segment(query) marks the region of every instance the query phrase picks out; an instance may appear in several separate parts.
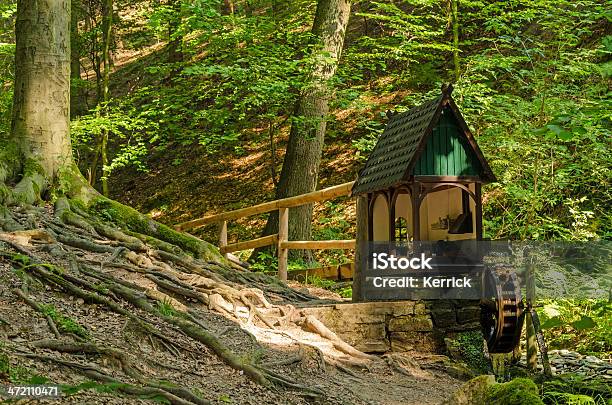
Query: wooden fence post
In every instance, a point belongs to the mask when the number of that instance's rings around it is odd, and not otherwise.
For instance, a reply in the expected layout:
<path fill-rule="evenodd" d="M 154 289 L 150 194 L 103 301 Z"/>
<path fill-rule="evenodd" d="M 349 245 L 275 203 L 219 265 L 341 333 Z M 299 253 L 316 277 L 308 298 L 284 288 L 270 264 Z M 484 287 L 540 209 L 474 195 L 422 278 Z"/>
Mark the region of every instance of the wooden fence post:
<path fill-rule="evenodd" d="M 536 335 L 531 310 L 533 306 L 535 298 L 535 283 L 533 271 L 533 264 L 531 258 L 527 257 L 528 262 L 526 272 L 526 299 L 527 303 L 526 314 L 526 356 L 528 369 L 535 371 L 537 368 L 537 356 Z"/>
<path fill-rule="evenodd" d="M 227 221 L 223 221 L 220 223 L 219 240 L 219 247 L 221 250 L 225 247 L 226 247 L 228 243 L 227 226 Z M 227 259 L 228 257 L 228 253 L 223 253 L 222 251 L 223 256 Z"/>
<path fill-rule="evenodd" d="M 363 285 L 362 284 L 363 279 L 362 272 L 363 272 L 362 263 L 366 261 L 365 257 L 366 253 L 365 251 L 361 251 L 361 249 L 365 248 L 368 237 L 368 200 L 366 196 L 358 196 L 356 203 L 357 229 L 354 260 L 354 270 L 352 286 L 352 301 L 357 302 L 364 301 Z"/>
<path fill-rule="evenodd" d="M 279 279 L 283 281 L 287 281 L 288 257 L 288 249 L 284 248 L 282 244 L 288 240 L 288 220 L 289 216 L 288 214 L 289 208 L 279 208 L 279 222 L 278 245 L 278 275 Z"/>

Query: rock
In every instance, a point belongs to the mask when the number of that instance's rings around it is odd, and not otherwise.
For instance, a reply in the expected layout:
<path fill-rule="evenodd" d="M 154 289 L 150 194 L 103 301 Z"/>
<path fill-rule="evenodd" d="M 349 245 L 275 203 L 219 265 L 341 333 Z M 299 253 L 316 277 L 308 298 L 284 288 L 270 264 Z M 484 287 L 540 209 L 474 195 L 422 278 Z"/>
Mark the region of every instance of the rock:
<path fill-rule="evenodd" d="M 608 376 L 612 376 L 612 369 L 608 369 L 606 372 L 606 373 Z"/>
<path fill-rule="evenodd" d="M 468 307 L 462 307 L 457 310 L 457 320 L 460 324 L 471 323 L 480 321 L 481 311 L 480 307 L 476 306 L 477 307 L 472 306 Z"/>
<path fill-rule="evenodd" d="M 76 302 L 77 306 L 78 304 L 79 306 L 84 304 L 84 300 L 81 298 L 77 298 Z"/>
<path fill-rule="evenodd" d="M 485 404 L 487 394 L 489 387 L 495 384 L 495 377 L 492 375 L 483 375 L 474 378 L 463 385 L 448 398 L 442 405 L 474 405 Z"/>
<path fill-rule="evenodd" d="M 426 353 L 438 353 L 442 351 L 443 347 L 442 348 L 443 343 L 438 341 L 431 333 L 415 332 L 389 332 L 389 339 L 392 351 L 404 351 L 417 350 Z"/>
<path fill-rule="evenodd" d="M 455 326 L 457 323 L 456 313 L 454 309 L 444 309 L 434 308 L 432 311 L 432 317 L 436 327 L 444 328 L 449 327 Z"/>
<path fill-rule="evenodd" d="M 452 362 L 445 365 L 445 369 L 446 373 L 452 377 L 462 380 L 467 380 L 474 377 L 475 373 L 463 363 L 454 363 Z"/>
<path fill-rule="evenodd" d="M 449 338 L 444 338 L 444 342 L 448 353 L 450 358 L 454 360 L 460 360 L 462 357 L 461 351 L 459 346 L 457 342 L 453 339 Z"/>
<path fill-rule="evenodd" d="M 422 315 L 429 314 L 430 312 L 425 303 L 421 302 L 419 302 L 414 305 L 414 314 L 417 315 Z"/>
<path fill-rule="evenodd" d="M 420 332 L 433 331 L 433 325 L 432 321 L 430 317 L 426 315 L 421 315 L 419 316 L 403 316 L 390 319 L 388 330 L 392 332 L 409 332 L 413 331 Z"/>
<path fill-rule="evenodd" d="M 509 382 L 500 384 L 493 384 L 488 388 L 486 398 L 486 404 L 498 404 L 527 405 L 544 405 L 544 403 L 538 395 L 538 388 L 532 380 L 525 378 L 518 378 Z"/>

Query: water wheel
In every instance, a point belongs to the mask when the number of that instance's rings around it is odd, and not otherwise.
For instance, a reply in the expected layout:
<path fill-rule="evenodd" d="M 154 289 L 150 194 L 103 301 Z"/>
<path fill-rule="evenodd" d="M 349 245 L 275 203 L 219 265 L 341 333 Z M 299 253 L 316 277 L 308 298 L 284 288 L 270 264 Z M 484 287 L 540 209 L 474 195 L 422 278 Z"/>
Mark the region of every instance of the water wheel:
<path fill-rule="evenodd" d="M 506 268 L 497 268 L 495 269 L 486 269 L 483 275 L 483 297 L 481 301 L 481 323 L 484 337 L 487 343 L 489 353 L 510 353 L 519 344 L 524 317 L 524 306 L 522 300 L 519 281 L 514 271 Z"/>

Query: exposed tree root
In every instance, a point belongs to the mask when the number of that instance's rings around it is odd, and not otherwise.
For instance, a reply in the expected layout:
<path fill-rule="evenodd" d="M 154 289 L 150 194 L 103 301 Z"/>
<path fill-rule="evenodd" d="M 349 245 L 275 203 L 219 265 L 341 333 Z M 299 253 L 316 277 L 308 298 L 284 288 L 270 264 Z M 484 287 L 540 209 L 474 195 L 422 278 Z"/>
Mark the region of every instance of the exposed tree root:
<path fill-rule="evenodd" d="M 91 193 L 86 201 L 92 204 L 93 212 L 77 201 L 61 197 L 55 203 L 55 219 L 43 220 L 50 238 L 37 241 L 52 255 L 69 264 L 70 271 L 45 266 L 28 247 L 32 239 L 16 239 L 0 233 L 0 238 L 21 254 L 30 257 L 30 263 L 23 268 L 47 284 L 54 284 L 70 295 L 81 298 L 86 302 L 101 305 L 127 318 L 146 333 L 154 348 L 158 344 L 176 356 L 180 354 L 177 347 L 189 351 L 163 334 L 149 321 L 124 305 L 127 302 L 171 327 L 207 347 L 229 366 L 241 372 L 263 386 L 278 385 L 299 391 L 309 396 L 323 395 L 321 391 L 300 384 L 283 375 L 274 372 L 270 368 L 297 363 L 303 360 L 302 346 L 314 347 L 321 356 L 323 370 L 327 364 L 355 377 L 350 367 L 366 367 L 378 358 L 360 352 L 342 340 L 314 317 L 306 315 L 292 305 L 278 305 L 271 302 L 291 302 L 313 300 L 311 296 L 294 291 L 274 278 L 258 273 L 251 273 L 238 266 L 231 266 L 209 245 L 189 235 L 180 234 L 155 222 L 131 209 Z M 291 344 L 298 344 L 301 352 L 281 362 L 257 365 L 236 355 L 220 339 L 221 335 L 212 332 L 198 314 L 202 305 L 237 322 L 246 333 L 259 339 L 264 335 L 278 336 Z M 54 342 L 59 351 L 69 352 L 73 350 L 116 358 L 127 375 L 139 381 L 140 372 L 131 367 L 126 357 L 110 349 L 76 343 L 71 347 Z M 185 393 L 171 391 L 165 387 L 156 387 L 148 383 L 147 390 L 158 389 L 189 403 L 197 403 Z M 29 226 L 36 226 L 40 213 L 29 208 L 24 214 L 33 218 Z M 101 381 L 107 378 L 100 370 L 89 370 Z M 121 226 L 121 230 L 109 226 L 104 222 L 109 219 Z M 26 218 L 18 218 L 17 225 Z"/>
<path fill-rule="evenodd" d="M 14 289 L 13 292 L 17 295 L 32 308 L 43 315 L 45 317 L 50 329 L 57 338 L 61 338 L 61 335 L 55 323 L 51 317 L 47 314 L 45 312 L 42 306 L 33 300 L 26 296 L 24 292 L 18 289 Z"/>
<path fill-rule="evenodd" d="M 68 367 L 79 370 L 80 373 L 94 380 L 104 383 L 114 383 L 119 391 L 129 395 L 151 397 L 159 396 L 164 398 L 174 405 L 208 405 L 210 402 L 203 400 L 184 388 L 173 388 L 164 386 L 157 383 L 144 382 L 144 387 L 128 384 L 110 376 L 97 366 L 91 363 L 85 364 L 74 362 L 51 356 L 32 353 L 17 353 L 20 355 L 29 358 L 53 362 Z"/>

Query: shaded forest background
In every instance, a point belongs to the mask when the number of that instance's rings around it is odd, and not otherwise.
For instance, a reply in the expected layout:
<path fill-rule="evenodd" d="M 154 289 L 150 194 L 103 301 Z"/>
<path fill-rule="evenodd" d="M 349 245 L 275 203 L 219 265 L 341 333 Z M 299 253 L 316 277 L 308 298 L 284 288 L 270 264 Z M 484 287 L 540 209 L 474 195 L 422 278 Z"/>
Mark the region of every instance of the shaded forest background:
<path fill-rule="evenodd" d="M 319 182 L 320 188 L 353 180 L 386 123 L 386 109 L 402 111 L 438 94 L 442 82 L 455 82 L 454 95 L 500 182 L 484 188 L 485 235 L 492 238 L 566 240 L 609 239 L 612 234 L 610 100 L 612 38 L 610 26 L 612 11 L 604 1 L 557 1 L 539 0 L 498 2 L 460 1 L 453 19 L 453 1 L 414 0 L 381 2 L 357 1 L 353 5 L 342 58 L 334 79 L 335 94 L 329 118 Z M 107 178 L 111 197 L 152 215 L 156 220 L 172 224 L 212 213 L 243 207 L 273 198 L 291 122 L 301 119 L 293 114 L 295 103 L 307 83 L 315 44 L 310 34 L 316 1 L 188 1 L 82 0 L 73 2 L 73 71 L 79 66 L 72 83 L 73 114 L 72 127 L 73 144 L 80 169 L 98 189 Z M 0 5 L 0 132 L 10 131 L 14 41 L 12 33 L 15 3 L 7 0 Z M 347 199 L 316 207 L 314 239 L 353 238 L 354 207 Z M 254 236 L 262 229 L 264 216 L 232 224 L 228 233 L 236 240 Z M 108 137 L 108 164 L 100 163 L 100 150 L 103 138 Z M 105 44 L 109 43 L 109 88 L 105 93 Z M 215 242 L 213 227 L 200 230 L 200 236 Z M 339 251 L 322 260 L 344 260 Z M 453 31 L 458 31 L 458 43 L 453 41 Z M 105 41 L 110 22 L 110 41 Z"/>

